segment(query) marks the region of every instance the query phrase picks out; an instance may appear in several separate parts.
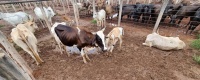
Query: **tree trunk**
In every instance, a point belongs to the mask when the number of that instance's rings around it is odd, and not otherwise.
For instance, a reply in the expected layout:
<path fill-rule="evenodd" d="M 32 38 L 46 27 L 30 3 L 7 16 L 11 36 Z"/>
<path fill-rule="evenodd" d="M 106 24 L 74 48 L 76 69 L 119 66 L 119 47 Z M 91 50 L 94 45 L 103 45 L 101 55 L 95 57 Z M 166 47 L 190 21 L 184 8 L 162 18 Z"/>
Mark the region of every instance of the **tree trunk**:
<path fill-rule="evenodd" d="M 118 15 L 119 13 L 118 18 L 118 26 L 120 26 L 121 20 L 122 8 L 123 4 L 123 0 L 120 0 L 120 9 Z"/>
<path fill-rule="evenodd" d="M 164 0 L 164 2 L 162 6 L 159 14 L 155 25 L 153 31 L 154 32 L 156 32 L 158 28 L 160 21 L 163 15 L 165 9 L 169 1 L 170 0 Z"/>

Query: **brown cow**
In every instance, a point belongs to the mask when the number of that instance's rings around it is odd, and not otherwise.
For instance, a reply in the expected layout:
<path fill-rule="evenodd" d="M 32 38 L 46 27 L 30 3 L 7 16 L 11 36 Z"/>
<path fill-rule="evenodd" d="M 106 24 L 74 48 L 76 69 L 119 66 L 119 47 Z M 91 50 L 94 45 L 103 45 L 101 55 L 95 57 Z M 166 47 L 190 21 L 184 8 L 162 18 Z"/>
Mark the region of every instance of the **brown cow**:
<path fill-rule="evenodd" d="M 81 29 L 77 27 L 76 28 L 67 26 L 66 25 L 58 24 L 54 29 L 54 30 L 56 34 L 60 40 L 64 45 L 69 46 L 77 45 L 77 47 L 80 51 L 83 58 L 84 63 L 87 63 L 86 59 L 90 60 L 86 53 L 84 51 L 84 47 L 89 46 L 94 46 L 98 45 L 103 51 L 106 51 L 107 49 L 105 45 L 105 34 L 104 36 L 103 31 L 106 29 L 104 28 L 101 30 L 94 33 L 92 33 L 83 29 Z"/>

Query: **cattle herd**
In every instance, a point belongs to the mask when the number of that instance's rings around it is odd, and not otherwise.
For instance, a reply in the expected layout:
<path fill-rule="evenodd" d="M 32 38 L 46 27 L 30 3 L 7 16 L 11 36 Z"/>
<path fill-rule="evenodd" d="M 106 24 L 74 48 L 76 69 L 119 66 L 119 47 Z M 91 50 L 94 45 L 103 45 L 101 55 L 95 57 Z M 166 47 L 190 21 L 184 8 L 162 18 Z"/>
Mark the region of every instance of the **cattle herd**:
<path fill-rule="evenodd" d="M 190 35 L 194 29 L 199 25 L 200 21 L 200 16 L 199 12 L 200 8 L 200 4 L 199 3 L 193 4 L 182 3 L 174 4 L 169 0 L 169 4 L 168 2 L 167 6 L 164 11 L 162 18 L 161 17 L 161 22 L 164 22 L 165 20 L 165 18 L 169 17 L 170 19 L 170 24 L 176 24 L 176 21 L 178 21 L 178 25 L 180 24 L 183 18 L 187 18 L 190 17 L 190 20 L 186 26 L 190 26 L 189 27 L 186 32 L 187 34 L 190 29 Z M 133 19 L 134 22 L 138 22 L 141 21 L 143 23 L 155 23 L 157 19 L 158 15 L 160 12 L 162 5 L 162 3 L 157 3 L 145 4 L 138 3 L 134 4 L 124 4 L 122 8 L 122 15 L 121 20 L 126 14 L 128 19 Z M 119 11 L 119 6 L 115 6 L 117 7 L 114 7 L 115 11 Z"/>
<path fill-rule="evenodd" d="M 56 22 L 53 24 L 51 18 L 56 15 L 51 7 L 45 8 L 44 6 L 43 8 L 49 22 L 51 22 L 52 27 L 51 28 L 51 33 L 57 42 L 60 49 L 61 54 L 67 50 L 62 48 L 74 46 L 77 47 L 83 59 L 84 63 L 87 63 L 87 60 L 90 60 L 87 54 L 87 47 L 96 47 L 100 48 L 103 52 L 107 51 L 112 52 L 115 45 L 118 40 L 120 44 L 120 49 L 122 44 L 122 37 L 124 34 L 124 29 L 121 27 L 116 27 L 111 30 L 108 35 L 105 36 L 104 31 L 106 28 L 105 24 L 106 19 L 113 19 L 113 13 L 119 12 L 119 5 L 111 6 L 109 0 L 103 3 L 101 0 L 97 0 L 96 4 L 97 8 L 94 8 L 93 17 L 97 22 L 97 26 L 101 26 L 101 30 L 95 32 L 91 32 L 79 27 L 73 27 L 68 24 L 70 23 L 62 22 Z M 11 24 L 14 28 L 12 29 L 11 36 L 12 40 L 25 51 L 36 61 L 37 65 L 41 64 L 43 61 L 38 54 L 37 41 L 36 37 L 34 35 L 35 30 L 39 27 L 37 25 L 34 21 L 34 18 L 30 15 L 24 12 L 8 13 L 4 13 L 0 12 L 0 18 L 6 21 Z M 191 30 L 190 34 L 199 24 L 200 20 L 200 4 L 195 4 L 189 5 L 184 3 L 174 4 L 170 1 L 165 9 L 164 13 L 160 22 L 164 22 L 166 17 L 170 17 L 170 22 L 168 23 L 175 24 L 177 20 L 179 25 L 182 19 L 186 17 L 190 17 L 189 24 L 188 22 L 189 27 L 186 32 L 186 33 Z M 157 3 L 145 4 L 137 3 L 135 4 L 123 4 L 122 8 L 121 21 L 123 18 L 123 16 L 127 15 L 127 18 L 136 22 L 141 22 L 146 24 L 155 23 L 156 21 L 162 5 L 161 3 Z M 151 47 L 153 46 L 163 50 L 182 49 L 186 46 L 184 42 L 177 37 L 166 37 L 162 36 L 157 33 L 153 33 L 148 35 L 146 41 L 142 44 Z M 77 3 L 79 10 L 87 10 L 90 14 L 91 3 L 87 2 L 88 3 Z M 39 7 L 35 7 L 34 11 L 37 17 L 44 22 L 44 17 L 40 8 Z M 65 16 L 64 19 L 68 19 Z M 70 56 L 69 52 L 67 56 Z"/>

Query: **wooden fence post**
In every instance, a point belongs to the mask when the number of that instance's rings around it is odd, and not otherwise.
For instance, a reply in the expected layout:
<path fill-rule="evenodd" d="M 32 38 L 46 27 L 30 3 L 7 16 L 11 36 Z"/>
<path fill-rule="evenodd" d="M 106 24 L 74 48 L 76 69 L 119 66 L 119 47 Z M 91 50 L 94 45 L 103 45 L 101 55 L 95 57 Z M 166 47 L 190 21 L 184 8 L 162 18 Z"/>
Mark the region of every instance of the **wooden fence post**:
<path fill-rule="evenodd" d="M 129 0 L 127 0 L 126 4 L 129 4 Z"/>
<path fill-rule="evenodd" d="M 12 3 L 11 5 L 15 12 L 17 12 L 16 9 Z"/>
<path fill-rule="evenodd" d="M 0 46 L 0 73 L 2 78 L 3 76 L 4 80 L 8 79 L 9 80 L 26 80 L 22 74 L 16 69 L 16 67 L 20 67 L 9 57 L 8 58 L 8 53 L 6 53 Z M 2 80 L 1 77 L 0 80 Z"/>
<path fill-rule="evenodd" d="M 75 7 L 76 13 L 78 20 L 80 19 L 78 7 L 77 2 L 78 1 L 74 0 Z"/>
<path fill-rule="evenodd" d="M 24 8 L 23 8 L 21 3 L 19 3 L 20 6 L 23 12 L 24 12 Z"/>
<path fill-rule="evenodd" d="M 3 12 L 3 10 L 0 6 L 0 11 Z"/>
<path fill-rule="evenodd" d="M 40 7 L 43 17 L 44 15 L 45 22 L 50 32 L 51 32 L 51 25 L 49 25 L 53 23 L 51 21 L 50 24 L 45 13 L 45 11 L 44 11 L 42 2 L 40 2 L 41 6 Z"/>
<path fill-rule="evenodd" d="M 68 9 L 68 11 L 70 11 L 69 2 L 70 1 L 66 0 Z"/>
<path fill-rule="evenodd" d="M 7 14 L 8 12 L 6 8 L 5 5 L 2 5 L 3 8 L 6 12 Z"/>
<path fill-rule="evenodd" d="M 10 43 L 9 41 L 8 43 L 8 41 L 1 31 L 0 32 L 0 43 L 3 45 L 7 52 L 9 57 L 13 59 L 18 66 L 16 66 L 17 70 L 27 79 L 25 80 L 35 80 L 35 79 L 32 74 L 33 71 L 32 70 L 24 60 L 19 54 L 16 50 Z"/>
<path fill-rule="evenodd" d="M 77 28 L 79 26 L 77 13 L 76 10 L 76 6 L 74 2 L 74 0 L 70 0 L 73 6 L 75 18 Z"/>
<path fill-rule="evenodd" d="M 163 15 L 165 9 L 169 1 L 170 0 L 164 0 L 164 1 L 159 14 L 155 25 L 153 31 L 154 32 L 156 32 L 159 25 L 161 19 Z"/>
<path fill-rule="evenodd" d="M 64 0 L 62 0 L 62 4 L 65 16 L 67 16 L 67 14 L 66 9 L 64 4 Z"/>
<path fill-rule="evenodd" d="M 118 15 L 118 26 L 120 26 L 121 20 L 122 8 L 123 4 L 123 0 L 118 1 L 120 2 L 120 9 Z"/>

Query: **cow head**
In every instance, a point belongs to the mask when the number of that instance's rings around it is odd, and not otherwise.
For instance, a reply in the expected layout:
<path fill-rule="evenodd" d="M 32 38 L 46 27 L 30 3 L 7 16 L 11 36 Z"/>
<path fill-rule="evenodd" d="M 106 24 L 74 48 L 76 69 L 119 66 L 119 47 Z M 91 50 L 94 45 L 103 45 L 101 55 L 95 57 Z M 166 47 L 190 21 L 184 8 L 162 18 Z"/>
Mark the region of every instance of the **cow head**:
<path fill-rule="evenodd" d="M 39 29 L 36 23 L 35 23 L 33 18 L 32 18 L 27 22 L 25 23 L 26 27 L 30 29 L 28 30 L 32 30 L 30 31 L 35 32 L 35 29 Z"/>
<path fill-rule="evenodd" d="M 96 44 L 103 50 L 101 51 L 106 51 L 107 49 L 105 43 L 105 36 L 103 32 L 104 32 L 105 28 L 103 28 L 103 29 L 94 33 L 93 33 L 96 37 L 95 41 L 96 39 Z"/>
<path fill-rule="evenodd" d="M 47 10 L 52 14 L 50 15 L 55 16 L 56 15 L 52 8 L 50 7 L 47 8 Z"/>

